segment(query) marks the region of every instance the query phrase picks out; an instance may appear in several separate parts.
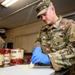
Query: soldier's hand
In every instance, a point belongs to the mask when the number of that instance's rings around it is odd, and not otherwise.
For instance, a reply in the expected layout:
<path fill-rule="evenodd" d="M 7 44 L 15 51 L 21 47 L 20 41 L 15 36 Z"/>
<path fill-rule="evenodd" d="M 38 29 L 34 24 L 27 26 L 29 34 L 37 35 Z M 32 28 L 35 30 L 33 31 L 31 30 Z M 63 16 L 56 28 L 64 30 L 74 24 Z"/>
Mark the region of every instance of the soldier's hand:
<path fill-rule="evenodd" d="M 42 53 L 42 50 L 40 46 L 37 46 L 34 50 L 32 54 L 32 56 L 31 60 L 33 64 L 37 63 L 50 64 L 50 57 L 49 59 L 48 55 Z"/>

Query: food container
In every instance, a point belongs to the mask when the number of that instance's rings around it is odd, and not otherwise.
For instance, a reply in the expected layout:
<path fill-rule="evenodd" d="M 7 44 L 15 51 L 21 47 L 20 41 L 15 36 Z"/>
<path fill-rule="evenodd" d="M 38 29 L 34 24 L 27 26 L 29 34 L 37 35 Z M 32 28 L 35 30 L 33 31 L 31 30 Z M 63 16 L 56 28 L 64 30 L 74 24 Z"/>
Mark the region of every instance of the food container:
<path fill-rule="evenodd" d="M 24 50 L 22 49 L 11 49 L 11 65 L 22 64 L 24 63 Z"/>
<path fill-rule="evenodd" d="M 0 67 L 3 67 L 4 65 L 4 49 L 2 48 L 0 48 Z"/>
<path fill-rule="evenodd" d="M 4 54 L 4 66 L 10 66 L 11 54 L 11 49 L 6 48 Z"/>

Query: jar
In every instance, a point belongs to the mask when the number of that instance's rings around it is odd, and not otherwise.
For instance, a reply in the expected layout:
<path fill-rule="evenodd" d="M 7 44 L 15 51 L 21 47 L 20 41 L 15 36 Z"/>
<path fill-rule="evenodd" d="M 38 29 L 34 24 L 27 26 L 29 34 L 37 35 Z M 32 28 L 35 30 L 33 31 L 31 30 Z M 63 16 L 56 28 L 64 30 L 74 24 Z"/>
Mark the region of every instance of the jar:
<path fill-rule="evenodd" d="M 22 64 L 24 63 L 24 50 L 22 49 L 11 49 L 11 65 Z"/>
<path fill-rule="evenodd" d="M 6 47 L 4 54 L 4 66 L 10 66 L 10 62 L 11 54 L 10 56 L 11 50 L 7 48 Z"/>
<path fill-rule="evenodd" d="M 3 67 L 4 65 L 4 49 L 2 48 L 0 48 L 0 67 Z"/>

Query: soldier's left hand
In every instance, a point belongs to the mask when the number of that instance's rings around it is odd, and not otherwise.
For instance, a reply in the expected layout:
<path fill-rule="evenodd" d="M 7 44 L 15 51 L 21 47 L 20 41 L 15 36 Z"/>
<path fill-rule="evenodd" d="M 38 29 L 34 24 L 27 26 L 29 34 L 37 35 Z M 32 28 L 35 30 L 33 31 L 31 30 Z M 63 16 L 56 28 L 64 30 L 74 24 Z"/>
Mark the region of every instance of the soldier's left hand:
<path fill-rule="evenodd" d="M 34 52 L 33 52 L 31 60 L 33 64 L 37 63 L 50 64 L 50 57 L 49 59 L 48 55 L 42 53 L 42 51 L 34 50 L 36 51 Z M 37 53 L 35 52 L 37 51 Z"/>

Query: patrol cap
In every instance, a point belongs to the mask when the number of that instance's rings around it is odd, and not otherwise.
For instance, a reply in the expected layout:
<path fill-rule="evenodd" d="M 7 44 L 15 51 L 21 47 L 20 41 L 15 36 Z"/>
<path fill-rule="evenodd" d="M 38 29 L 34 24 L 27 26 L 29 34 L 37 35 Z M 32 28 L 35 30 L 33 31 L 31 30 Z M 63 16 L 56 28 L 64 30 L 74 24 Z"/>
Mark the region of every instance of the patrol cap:
<path fill-rule="evenodd" d="M 43 0 L 37 5 L 36 10 L 37 14 L 37 18 L 40 18 L 40 15 L 44 14 L 47 10 L 49 6 L 53 5 L 51 1 L 49 0 Z"/>
<path fill-rule="evenodd" d="M 0 29 L 0 35 L 4 40 L 6 38 L 5 31 L 6 33 L 5 29 Z"/>
<path fill-rule="evenodd" d="M 5 29 L 0 29 L 0 33 L 2 33 L 2 34 L 6 32 Z"/>

